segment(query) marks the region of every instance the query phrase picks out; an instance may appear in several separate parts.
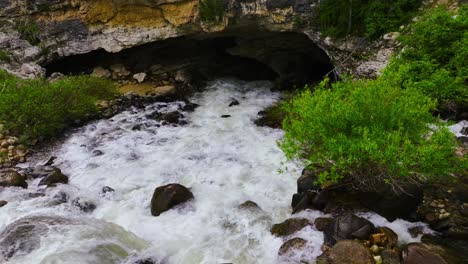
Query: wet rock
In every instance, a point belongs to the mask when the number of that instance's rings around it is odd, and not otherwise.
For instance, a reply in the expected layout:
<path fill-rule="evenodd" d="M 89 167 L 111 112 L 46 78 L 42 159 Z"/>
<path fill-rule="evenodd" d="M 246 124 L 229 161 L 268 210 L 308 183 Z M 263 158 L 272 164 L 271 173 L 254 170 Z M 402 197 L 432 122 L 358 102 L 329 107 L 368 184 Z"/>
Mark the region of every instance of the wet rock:
<path fill-rule="evenodd" d="M 56 156 L 51 156 L 44 164 L 43 166 L 49 166 L 53 165 L 55 161 L 57 158 Z"/>
<path fill-rule="evenodd" d="M 28 217 L 17 220 L 6 227 L 4 229 L 0 234 L 0 262 L 5 262 L 10 258 L 14 256 L 23 256 L 28 254 L 34 250 L 40 247 L 41 237 L 46 234 L 51 227 L 58 225 L 70 223 L 68 220 L 60 217 L 53 217 L 38 216 L 34 217 Z"/>
<path fill-rule="evenodd" d="M 384 247 L 387 248 L 391 248 L 389 249 L 396 247 L 398 242 L 398 236 L 394 231 L 387 227 L 380 227 L 376 229 L 376 233 L 370 236 L 370 240 L 371 244 Z"/>
<path fill-rule="evenodd" d="M 222 115 L 221 118 L 229 118 L 232 116 L 230 115 Z"/>
<path fill-rule="evenodd" d="M 283 244 L 280 248 L 278 252 L 278 255 L 282 257 L 288 258 L 292 257 L 295 253 L 295 252 L 303 250 L 306 247 L 307 241 L 301 238 L 294 238 L 290 240 L 289 240 Z"/>
<path fill-rule="evenodd" d="M 421 243 L 409 243 L 403 251 L 403 264 L 419 264 L 423 263 L 432 264 L 448 264 L 448 262 L 438 254 L 432 251 L 428 247 Z"/>
<path fill-rule="evenodd" d="M 177 111 L 173 111 L 168 113 L 162 114 L 158 117 L 158 120 L 163 122 L 163 124 L 177 124 L 181 121 L 179 120 L 184 117 L 182 114 Z"/>
<path fill-rule="evenodd" d="M 43 197 L 47 195 L 43 193 L 42 193 L 28 193 L 28 198 L 34 198 Z"/>
<path fill-rule="evenodd" d="M 324 240 L 325 244 L 329 245 L 334 245 L 337 241 L 349 239 L 357 239 L 364 240 L 368 239 L 374 230 L 374 225 L 366 219 L 357 216 L 349 212 L 335 218 L 317 218 L 314 223 L 317 229 L 318 230 L 324 232 Z"/>
<path fill-rule="evenodd" d="M 468 245 L 467 240 L 463 239 L 456 239 L 435 234 L 436 235 L 429 235 L 427 234 L 422 236 L 421 241 L 428 248 L 441 256 L 449 263 L 468 263 Z"/>
<path fill-rule="evenodd" d="M 369 249 L 359 242 L 352 240 L 343 240 L 338 242 L 335 246 L 317 258 L 317 264 L 348 264 L 353 263 L 358 264 L 374 264 L 375 262 L 374 258 L 373 258 Z"/>
<path fill-rule="evenodd" d="M 229 107 L 240 105 L 239 101 L 234 98 L 232 98 L 229 104 Z"/>
<path fill-rule="evenodd" d="M 53 200 L 52 204 L 55 205 L 64 204 L 62 203 L 67 203 L 69 198 L 68 194 L 64 192 L 59 192 L 53 196 Z"/>
<path fill-rule="evenodd" d="M 26 177 L 13 170 L 7 170 L 5 171 L 0 171 L 0 186 L 3 187 L 18 187 L 27 188 L 28 186 L 27 182 L 26 181 Z"/>
<path fill-rule="evenodd" d="M 144 259 L 138 260 L 135 262 L 133 263 L 136 264 L 156 264 L 160 263 L 158 262 L 157 261 L 150 258 L 146 258 Z"/>
<path fill-rule="evenodd" d="M 307 219 L 301 218 L 291 218 L 281 223 L 273 225 L 271 232 L 274 236 L 281 237 L 288 236 L 304 228 L 305 227 L 310 225 L 309 221 Z"/>
<path fill-rule="evenodd" d="M 196 111 L 194 110 L 200 106 L 201 105 L 195 104 L 197 103 L 187 102 L 182 108 L 182 110 L 187 112 L 191 112 Z"/>
<path fill-rule="evenodd" d="M 93 150 L 92 153 L 93 156 L 95 157 L 104 155 L 104 152 L 100 150 Z"/>
<path fill-rule="evenodd" d="M 239 205 L 238 208 L 242 210 L 255 211 L 255 212 L 260 211 L 258 212 L 263 211 L 259 205 L 254 202 L 249 200 Z"/>
<path fill-rule="evenodd" d="M 104 186 L 102 189 L 101 193 L 103 194 L 115 192 L 116 191 L 112 188 L 108 186 Z"/>
<path fill-rule="evenodd" d="M 0 200 L 0 208 L 8 204 L 8 202 L 4 200 Z"/>
<path fill-rule="evenodd" d="M 77 207 L 82 211 L 86 213 L 90 213 L 94 211 L 96 209 L 96 205 L 94 203 L 77 198 L 78 199 L 73 200 L 72 203 L 73 205 Z"/>
<path fill-rule="evenodd" d="M 392 221 L 398 218 L 408 219 L 417 209 L 423 199 L 423 190 L 418 186 L 414 184 L 407 184 L 404 188 L 404 192 L 396 194 L 388 186 L 384 186 L 375 192 L 362 192 L 358 193 L 358 199 L 364 206 L 386 218 L 387 220 Z"/>
<path fill-rule="evenodd" d="M 175 206 L 186 202 L 194 198 L 194 197 L 190 190 L 183 186 L 179 184 L 171 184 L 162 186 L 155 189 L 151 202 L 151 214 L 154 216 L 158 216 L 164 212 L 169 210 Z"/>
<path fill-rule="evenodd" d="M 416 227 L 409 228 L 408 231 L 410 234 L 412 238 L 417 238 L 418 236 L 423 234 L 424 228 L 421 226 L 414 226 Z"/>
<path fill-rule="evenodd" d="M 58 184 L 67 184 L 68 182 L 68 177 L 62 173 L 60 169 L 53 167 L 52 167 L 42 179 L 39 183 L 39 186 L 45 185 L 48 187 L 53 187 L 57 185 Z"/>

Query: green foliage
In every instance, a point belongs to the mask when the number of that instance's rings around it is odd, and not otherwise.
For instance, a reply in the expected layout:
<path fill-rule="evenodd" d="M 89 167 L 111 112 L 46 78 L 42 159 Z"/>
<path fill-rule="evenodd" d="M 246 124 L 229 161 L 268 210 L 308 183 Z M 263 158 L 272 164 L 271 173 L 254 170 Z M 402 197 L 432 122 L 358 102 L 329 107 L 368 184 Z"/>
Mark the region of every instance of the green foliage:
<path fill-rule="evenodd" d="M 225 8 L 223 0 L 200 0 L 200 4 L 199 8 L 201 20 L 205 22 L 212 23 L 217 23 L 221 22 L 224 16 L 225 10 Z"/>
<path fill-rule="evenodd" d="M 358 188 L 366 190 L 383 183 L 388 183 L 396 186 L 419 177 L 434 177 L 446 175 L 456 169 L 459 164 L 454 154 L 456 143 L 454 136 L 429 113 L 435 106 L 435 102 L 415 89 L 401 89 L 382 78 L 376 80 L 364 81 L 353 81 L 347 80 L 331 84 L 327 80 L 323 82 L 313 91 L 306 87 L 305 91 L 294 97 L 284 108 L 287 114 L 283 127 L 285 131 L 284 139 L 279 144 L 289 159 L 304 161 L 306 165 L 330 168 L 319 175 L 319 182 L 323 184 L 330 181 L 334 182 L 344 179 L 349 180 Z"/>
<path fill-rule="evenodd" d="M 468 107 L 468 5 L 464 5 L 459 9 L 458 13 L 449 11 L 442 7 L 436 9 L 422 16 L 418 22 L 411 26 L 409 34 L 403 36 L 399 39 L 405 48 L 398 56 L 394 58 L 384 72 L 384 77 L 396 84 L 406 88 L 418 88 L 430 97 L 438 100 L 440 108 L 445 108 L 453 103 L 461 107 Z"/>
<path fill-rule="evenodd" d="M 0 62 L 10 62 L 10 55 L 7 51 L 3 50 L 0 49 Z"/>
<path fill-rule="evenodd" d="M 67 77 L 61 80 L 51 83 L 43 79 L 31 80 L 22 80 L 4 72 L 0 71 L 0 123 L 4 124 L 9 130 L 25 139 L 44 139 L 56 136 L 62 131 L 73 124 L 77 120 L 82 120 L 97 112 L 96 103 L 99 100 L 112 99 L 116 93 L 116 87 L 112 82 L 94 77 L 86 76 Z"/>
<path fill-rule="evenodd" d="M 372 39 L 377 38 L 385 33 L 397 30 L 403 24 L 410 20 L 416 13 L 418 8 L 421 4 L 422 0 L 325 0 L 320 2 L 319 13 L 319 23 L 324 34 L 336 37 L 343 37 L 349 34 L 358 35 L 364 35 Z"/>
<path fill-rule="evenodd" d="M 35 21 L 24 20 L 26 21 L 22 21 L 17 24 L 16 29 L 20 34 L 23 39 L 27 40 L 30 44 L 35 45 L 39 44 L 40 43 L 38 26 Z"/>

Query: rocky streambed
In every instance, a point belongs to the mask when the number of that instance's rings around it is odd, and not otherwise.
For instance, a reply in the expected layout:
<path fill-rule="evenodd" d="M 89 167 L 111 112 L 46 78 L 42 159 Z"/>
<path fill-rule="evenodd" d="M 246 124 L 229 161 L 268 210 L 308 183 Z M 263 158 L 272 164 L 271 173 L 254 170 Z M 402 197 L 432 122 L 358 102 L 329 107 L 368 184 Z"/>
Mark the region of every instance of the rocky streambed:
<path fill-rule="evenodd" d="M 429 243 L 438 233 L 415 217 L 412 223 L 397 218 L 404 217 L 409 219 L 418 206 L 410 202 L 420 198 L 430 211 L 433 202 L 439 216 L 441 208 L 455 216 L 434 221 L 455 227 L 464 226 L 462 211 L 451 207 L 466 205 L 447 202 L 457 190 L 438 192 L 431 196 L 417 196 L 398 201 L 400 206 L 381 211 L 387 219 L 364 208 L 350 212 L 346 209 L 350 199 L 343 204 L 337 192 L 315 188 L 311 181 L 314 173 L 287 161 L 275 142 L 282 138 L 282 130 L 254 125 L 260 111 L 279 100 L 281 94 L 271 91 L 272 83 L 222 79 L 209 83 L 205 90 L 186 101 L 151 102 L 135 107 L 109 118 L 93 122 L 70 133 L 65 140 L 44 155 L 33 156 L 17 173 L 2 174 L 0 193 L 0 261 L 8 263 L 289 263 L 351 263 L 424 263 L 460 263 L 460 257 L 448 258 L 444 247 Z M 439 231 L 444 229 L 430 222 L 431 226 Z M 421 241 L 422 237 L 426 244 L 405 244 Z M 292 206 L 295 213 L 291 213 L 291 197 L 295 192 Z"/>

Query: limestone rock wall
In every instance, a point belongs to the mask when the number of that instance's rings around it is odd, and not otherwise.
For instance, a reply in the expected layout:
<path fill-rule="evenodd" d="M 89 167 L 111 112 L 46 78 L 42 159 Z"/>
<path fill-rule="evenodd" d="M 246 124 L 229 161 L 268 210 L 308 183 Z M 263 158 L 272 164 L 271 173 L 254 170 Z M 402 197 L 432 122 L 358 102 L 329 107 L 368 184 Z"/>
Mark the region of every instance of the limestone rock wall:
<path fill-rule="evenodd" d="M 312 21 L 315 16 L 318 0 L 225 0 L 226 12 L 223 21 L 215 25 L 203 23 L 199 15 L 199 0 L 1 0 L 0 5 L 0 51 L 8 55 L 8 59 L 0 60 L 0 67 L 23 77 L 32 77 L 43 76 L 45 72 L 41 65 L 60 58 L 101 49 L 115 53 L 127 48 L 175 37 L 187 35 L 206 34 L 236 29 L 243 30 L 250 28 L 245 34 L 252 34 L 256 28 L 276 32 L 303 31 L 320 47 L 329 55 L 333 63 L 338 66 L 340 73 L 347 72 L 358 76 L 365 75 L 374 76 L 386 62 L 387 57 L 381 58 L 382 62 L 374 63 L 375 52 L 356 40 L 336 41 L 322 37 L 320 33 L 311 26 L 304 28 L 298 28 L 295 21 L 300 20 Z M 38 41 L 32 44 L 27 41 L 29 34 L 34 34 Z M 356 55 L 364 52 L 371 53 L 365 61 Z"/>

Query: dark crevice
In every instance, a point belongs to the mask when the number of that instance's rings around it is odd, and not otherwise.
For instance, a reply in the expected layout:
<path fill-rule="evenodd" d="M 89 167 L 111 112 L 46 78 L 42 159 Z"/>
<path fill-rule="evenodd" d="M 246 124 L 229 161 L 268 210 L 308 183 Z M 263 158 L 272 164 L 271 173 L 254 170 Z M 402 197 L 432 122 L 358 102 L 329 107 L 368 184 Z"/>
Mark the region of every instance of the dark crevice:
<path fill-rule="evenodd" d="M 234 31 L 221 33 L 179 37 L 142 45 L 124 50 L 118 53 L 109 53 L 103 50 L 94 51 L 86 54 L 70 56 L 57 60 L 45 65 L 48 75 L 57 72 L 69 75 L 91 73 L 95 66 L 109 67 L 114 64 L 124 64 L 132 73 L 143 72 L 148 72 L 153 68 L 160 68 L 160 73 L 170 73 L 181 69 L 191 72 L 193 76 L 204 80 L 228 76 L 246 80 L 269 80 L 276 81 L 281 88 L 288 88 L 318 81 L 333 68 L 328 56 L 309 39 L 306 35 L 298 33 L 281 33 L 246 31 Z"/>

